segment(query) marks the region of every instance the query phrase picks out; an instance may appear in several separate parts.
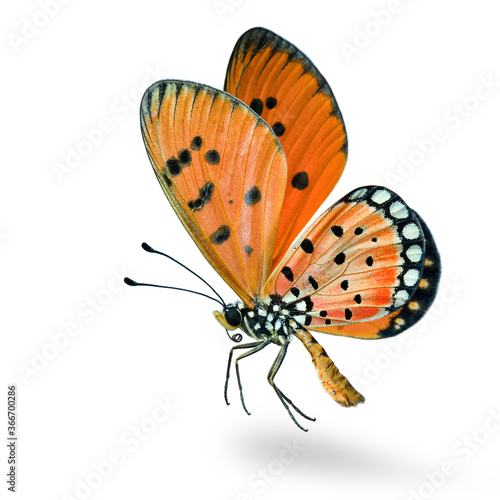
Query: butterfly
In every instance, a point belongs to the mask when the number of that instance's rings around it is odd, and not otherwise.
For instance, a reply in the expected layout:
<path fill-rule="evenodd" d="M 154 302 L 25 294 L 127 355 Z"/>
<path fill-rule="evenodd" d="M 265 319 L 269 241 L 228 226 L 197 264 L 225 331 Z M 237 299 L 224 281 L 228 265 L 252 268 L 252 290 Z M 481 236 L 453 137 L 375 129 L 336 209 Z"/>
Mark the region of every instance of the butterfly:
<path fill-rule="evenodd" d="M 417 322 L 429 308 L 437 292 L 441 266 L 438 250 L 426 223 L 398 195 L 386 187 L 371 185 L 353 189 L 303 230 L 335 186 L 346 164 L 347 138 L 343 118 L 330 87 L 313 63 L 296 47 L 268 29 L 254 28 L 243 34 L 232 51 L 222 92 L 207 85 L 179 80 L 163 80 L 152 85 L 145 93 L 140 108 L 141 130 L 148 155 L 157 178 L 172 207 L 199 250 L 240 299 L 214 312 L 216 320 L 229 331 L 240 330 L 254 340 L 230 349 L 225 386 L 226 403 L 232 359 L 237 350 L 246 349 L 234 362 L 241 402 L 246 413 L 238 362 L 274 343 L 281 348 L 266 377 L 293 421 L 304 430 L 292 410 L 308 420 L 316 420 L 302 412 L 276 384 L 275 377 L 295 336 L 308 350 L 324 390 L 339 404 L 347 408 L 363 402 L 364 398 L 344 377 L 310 331 L 367 339 L 385 338 L 399 334 Z M 241 333 L 231 338 L 241 341 Z M 146 250 L 159 253 L 144 244 Z M 127 278 L 129 284 L 139 284 Z"/>

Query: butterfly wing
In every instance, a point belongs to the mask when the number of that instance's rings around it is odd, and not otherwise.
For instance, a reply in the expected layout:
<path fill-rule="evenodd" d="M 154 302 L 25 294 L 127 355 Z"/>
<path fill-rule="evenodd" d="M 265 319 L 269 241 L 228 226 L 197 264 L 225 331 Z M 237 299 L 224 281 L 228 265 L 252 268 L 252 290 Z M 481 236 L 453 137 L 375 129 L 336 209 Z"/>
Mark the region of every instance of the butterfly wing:
<path fill-rule="evenodd" d="M 386 338 L 398 335 L 418 322 L 426 313 L 431 306 L 437 294 L 441 273 L 441 259 L 435 241 L 427 225 L 417 213 L 412 212 L 417 218 L 423 231 L 425 242 L 425 255 L 423 273 L 416 290 L 404 306 L 380 319 L 357 324 L 323 327 L 319 331 L 324 333 L 368 339 Z"/>
<path fill-rule="evenodd" d="M 328 332 L 329 326 L 342 327 L 379 319 L 403 307 L 416 291 L 424 270 L 425 243 L 424 234 L 417 217 L 400 197 L 388 189 L 380 186 L 366 186 L 351 192 L 335 204 L 314 222 L 273 272 L 265 286 L 264 293 L 281 295 L 287 311 L 299 325 L 315 330 Z M 338 328 L 336 333 L 343 334 Z"/>
<path fill-rule="evenodd" d="M 184 226 L 208 261 L 248 306 L 252 306 L 252 298 L 257 296 L 270 272 L 277 227 L 286 184 L 286 160 L 279 142 L 265 121 L 233 96 L 204 85 L 185 81 L 168 80 L 155 83 L 145 92 L 141 105 L 141 128 L 147 151 L 155 173 L 168 199 Z"/>
<path fill-rule="evenodd" d="M 247 104 L 272 126 L 286 154 L 288 170 L 288 179 L 283 207 L 277 234 L 274 263 L 278 263 L 296 238 L 335 186 L 344 168 L 347 154 L 347 139 L 343 119 L 334 96 L 327 82 L 310 60 L 293 45 L 271 31 L 261 28 L 256 28 L 248 31 L 239 39 L 233 51 L 226 73 L 225 90 Z"/>

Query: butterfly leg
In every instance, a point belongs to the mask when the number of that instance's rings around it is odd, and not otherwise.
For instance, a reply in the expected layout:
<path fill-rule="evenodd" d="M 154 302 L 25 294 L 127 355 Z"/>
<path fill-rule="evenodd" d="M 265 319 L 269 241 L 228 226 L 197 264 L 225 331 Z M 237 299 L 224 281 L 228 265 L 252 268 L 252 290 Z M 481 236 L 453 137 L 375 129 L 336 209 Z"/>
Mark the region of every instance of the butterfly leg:
<path fill-rule="evenodd" d="M 240 377 L 238 361 L 242 359 L 255 353 L 261 350 L 270 344 L 270 339 L 257 344 L 257 346 L 241 355 L 236 359 L 235 363 L 236 375 L 240 393 L 240 397 L 242 405 L 246 413 L 250 416 L 250 412 L 247 409 L 245 405 L 243 394 L 242 386 Z"/>
<path fill-rule="evenodd" d="M 224 397 L 227 405 L 229 405 L 227 393 L 228 389 L 228 385 L 230 374 L 231 364 L 233 353 L 236 349 L 240 349 L 253 348 L 259 346 L 263 342 L 252 342 L 254 343 L 249 343 L 235 346 L 231 348 L 228 359 L 226 377 L 224 391 Z"/>
<path fill-rule="evenodd" d="M 288 405 L 292 406 L 295 411 L 308 420 L 315 421 L 316 419 L 308 416 L 304 413 L 286 396 L 282 392 L 275 384 L 274 379 L 283 361 L 287 351 L 288 345 L 287 343 L 281 347 L 280 351 L 271 368 L 268 374 L 268 380 L 270 384 L 276 392 L 280 400 L 286 409 L 288 413 L 296 425 L 307 433 L 307 429 L 300 425 L 297 421 L 293 414 L 292 414 Z"/>
<path fill-rule="evenodd" d="M 236 346 L 231 349 L 230 355 L 228 363 L 228 368 L 226 380 L 225 394 L 226 398 L 226 401 L 229 405 L 227 398 L 227 387 L 230 369 L 231 358 L 233 349 L 246 347 L 251 349 L 240 356 L 236 359 L 235 363 L 235 367 L 238 385 L 240 393 L 240 397 L 244 410 L 249 416 L 250 414 L 245 405 L 241 381 L 238 364 L 239 360 L 251 355 L 261 350 L 270 344 L 270 340 L 265 340 L 267 341 L 251 343 L 239 346 Z"/>

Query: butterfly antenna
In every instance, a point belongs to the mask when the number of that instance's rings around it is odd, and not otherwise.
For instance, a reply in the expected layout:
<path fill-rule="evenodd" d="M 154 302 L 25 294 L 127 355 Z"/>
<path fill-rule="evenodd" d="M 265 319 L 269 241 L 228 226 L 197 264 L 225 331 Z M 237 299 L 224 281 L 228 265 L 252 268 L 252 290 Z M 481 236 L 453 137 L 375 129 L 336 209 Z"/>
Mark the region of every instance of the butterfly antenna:
<path fill-rule="evenodd" d="M 124 281 L 128 286 L 147 286 L 152 287 L 169 289 L 188 292 L 191 293 L 206 297 L 216 302 L 225 307 L 224 303 L 213 297 L 197 291 L 176 287 L 159 285 L 146 283 L 140 283 L 133 280 L 125 276 Z"/>
<path fill-rule="evenodd" d="M 125 283 L 130 286 L 147 286 L 188 292 L 205 297 L 218 303 L 226 309 L 227 306 L 223 299 L 209 283 L 196 273 L 186 266 L 169 255 L 156 250 L 144 242 L 141 246 L 146 251 L 150 253 L 155 253 L 166 257 L 179 265 L 191 273 L 203 282 L 214 292 L 218 299 L 203 293 L 188 289 L 177 287 L 167 286 L 137 282 L 127 277 L 123 278 Z M 243 336 L 238 332 L 231 336 L 228 330 L 226 328 L 226 332 L 229 338 L 236 343 L 241 342 Z"/>
<path fill-rule="evenodd" d="M 215 294 L 220 300 L 220 303 L 225 307 L 227 307 L 223 299 L 217 292 L 209 283 L 196 273 L 192 270 L 171 256 L 167 254 L 163 253 L 152 248 L 151 246 L 144 242 L 141 246 L 146 252 L 158 254 L 166 257 L 182 267 L 188 271 L 199 279 L 207 285 Z M 205 294 L 200 294 L 203 295 Z"/>

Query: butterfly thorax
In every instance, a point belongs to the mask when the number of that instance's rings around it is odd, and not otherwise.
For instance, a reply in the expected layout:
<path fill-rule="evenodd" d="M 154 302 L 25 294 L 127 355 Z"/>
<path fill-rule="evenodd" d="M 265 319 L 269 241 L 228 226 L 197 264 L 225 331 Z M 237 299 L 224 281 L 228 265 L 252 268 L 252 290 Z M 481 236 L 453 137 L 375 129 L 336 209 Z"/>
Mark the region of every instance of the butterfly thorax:
<path fill-rule="evenodd" d="M 288 305 L 283 302 L 281 296 L 277 295 L 273 295 L 265 298 L 265 300 L 255 299 L 256 305 L 252 308 L 246 306 L 243 302 L 239 301 L 226 307 L 223 313 L 216 311 L 214 313 L 217 319 L 224 326 L 229 329 L 241 328 L 246 334 L 255 339 L 264 341 L 269 340 L 273 343 L 280 345 L 288 344 L 292 340 L 294 332 L 294 328 L 300 327 L 296 320 L 296 311 Z"/>

